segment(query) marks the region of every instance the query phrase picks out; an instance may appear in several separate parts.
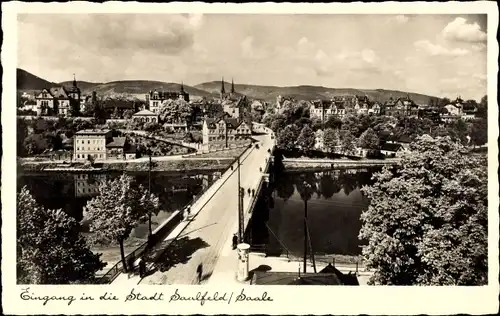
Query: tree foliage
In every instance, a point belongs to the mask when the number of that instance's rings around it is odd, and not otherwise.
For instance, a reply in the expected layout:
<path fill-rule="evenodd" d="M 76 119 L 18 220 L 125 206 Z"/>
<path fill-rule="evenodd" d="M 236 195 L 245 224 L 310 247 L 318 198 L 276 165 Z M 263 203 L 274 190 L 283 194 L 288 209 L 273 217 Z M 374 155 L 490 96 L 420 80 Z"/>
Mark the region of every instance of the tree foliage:
<path fill-rule="evenodd" d="M 308 152 L 314 149 L 315 141 L 315 136 L 314 131 L 308 126 L 310 125 L 305 125 L 302 129 L 297 139 L 297 145 L 299 145 L 304 152 Z"/>
<path fill-rule="evenodd" d="M 54 284 L 89 283 L 94 280 L 95 273 L 106 265 L 100 259 L 101 254 L 94 254 L 90 249 L 85 239 L 80 233 L 80 225 L 76 220 L 60 210 L 48 210 L 37 204 L 26 187 L 23 187 L 18 195 L 17 204 L 17 253 L 18 282 L 26 284 Z"/>
<path fill-rule="evenodd" d="M 358 143 L 359 147 L 372 150 L 377 149 L 379 145 L 379 139 L 376 134 L 372 128 L 367 128 L 361 135 L 358 141 Z"/>
<path fill-rule="evenodd" d="M 374 175 L 375 183 L 370 187 L 364 187 L 363 191 L 371 201 L 370 207 L 361 214 L 362 226 L 359 237 L 369 243 L 362 251 L 368 267 L 375 270 L 369 283 L 374 284 L 401 285 L 482 285 L 487 283 L 487 171 L 485 159 L 468 155 L 462 146 L 453 142 L 449 137 L 435 139 L 429 136 L 423 136 L 409 148 L 414 153 L 403 157 L 401 167 L 398 171 L 386 169 Z"/>
<path fill-rule="evenodd" d="M 125 174 L 116 179 L 104 181 L 99 188 L 99 195 L 95 197 L 87 202 L 87 212 L 89 221 L 91 222 L 90 227 L 92 233 L 92 242 L 100 244 L 105 244 L 118 243 L 120 246 L 122 261 L 125 270 L 127 270 L 123 245 L 124 241 L 128 238 L 133 229 L 139 224 L 145 222 L 148 218 L 149 211 L 145 207 L 145 195 L 149 195 L 147 191 L 141 185 L 137 186 L 132 177 Z"/>
<path fill-rule="evenodd" d="M 354 154 L 354 153 L 356 149 L 356 139 L 353 134 L 352 134 L 348 131 L 346 131 L 343 136 L 341 142 L 341 149 L 344 154 L 350 155 Z"/>
<path fill-rule="evenodd" d="M 189 103 L 182 99 L 178 99 L 174 100 L 168 99 L 163 102 L 160 107 L 159 116 L 162 121 L 169 123 L 189 122 L 192 116 L 193 111 Z"/>
<path fill-rule="evenodd" d="M 298 136 L 299 136 L 300 131 L 298 127 L 294 124 L 292 124 L 287 126 L 278 134 L 277 139 L 277 146 L 282 149 L 287 150 L 292 150 L 295 148 Z"/>
<path fill-rule="evenodd" d="M 474 146 L 480 146 L 486 144 L 488 141 L 488 124 L 487 119 L 479 119 L 474 121 L 473 121 L 471 126 L 470 133 L 471 141 Z"/>
<path fill-rule="evenodd" d="M 327 128 L 324 133 L 324 140 L 323 142 L 326 149 L 331 152 L 335 152 L 336 150 L 337 146 L 340 146 L 340 140 L 339 136 L 338 131 L 331 128 Z"/>

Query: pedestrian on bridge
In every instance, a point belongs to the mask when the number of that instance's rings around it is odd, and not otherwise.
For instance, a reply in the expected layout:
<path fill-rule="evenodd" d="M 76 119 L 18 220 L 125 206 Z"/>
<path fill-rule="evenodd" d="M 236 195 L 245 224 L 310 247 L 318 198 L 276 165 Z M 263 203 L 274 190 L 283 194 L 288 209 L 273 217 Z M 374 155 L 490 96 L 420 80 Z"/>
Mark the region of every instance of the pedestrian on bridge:
<path fill-rule="evenodd" d="M 255 189 L 252 189 L 252 197 L 256 196 L 255 195 Z"/>
<path fill-rule="evenodd" d="M 238 241 L 238 239 L 237 234 L 233 234 L 232 243 L 232 248 L 233 250 L 236 249 Z"/>
<path fill-rule="evenodd" d="M 141 257 L 139 260 L 139 274 L 142 279 L 145 276 L 146 272 L 146 267 L 145 260 Z"/>
<path fill-rule="evenodd" d="M 251 189 L 249 187 L 247 190 L 249 197 L 251 193 Z"/>
<path fill-rule="evenodd" d="M 202 279 L 203 271 L 203 267 L 202 263 L 200 263 L 197 268 L 198 284 L 200 284 Z"/>

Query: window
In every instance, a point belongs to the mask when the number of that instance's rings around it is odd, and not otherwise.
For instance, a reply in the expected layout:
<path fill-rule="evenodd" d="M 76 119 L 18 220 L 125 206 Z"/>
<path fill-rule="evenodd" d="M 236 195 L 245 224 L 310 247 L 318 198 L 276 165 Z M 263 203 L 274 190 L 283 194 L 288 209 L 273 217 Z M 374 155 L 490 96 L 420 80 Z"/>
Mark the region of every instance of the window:
<path fill-rule="evenodd" d="M 90 140 L 88 140 L 88 144 L 90 144 Z"/>
<path fill-rule="evenodd" d="M 80 155 L 78 153 L 77 158 L 80 158 Z"/>

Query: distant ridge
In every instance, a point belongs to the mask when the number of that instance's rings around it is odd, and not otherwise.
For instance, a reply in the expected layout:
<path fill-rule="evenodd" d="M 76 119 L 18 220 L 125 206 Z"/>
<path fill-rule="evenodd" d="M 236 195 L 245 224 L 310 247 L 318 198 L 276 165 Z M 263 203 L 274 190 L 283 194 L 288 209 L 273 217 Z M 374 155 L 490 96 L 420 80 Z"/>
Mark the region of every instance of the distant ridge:
<path fill-rule="evenodd" d="M 17 90 L 40 90 L 44 88 L 49 88 L 55 84 L 39 77 L 17 67 L 16 77 L 17 76 L 16 80 Z"/>
<path fill-rule="evenodd" d="M 329 99 L 335 96 L 344 95 L 366 95 L 372 100 L 384 102 L 391 97 L 395 98 L 404 97 L 408 95 L 418 104 L 427 104 L 430 98 L 436 98 L 436 97 L 423 94 L 395 90 L 375 89 L 333 88 L 309 85 L 290 86 L 286 87 L 242 84 L 235 83 L 235 93 L 248 96 L 251 99 L 257 99 L 275 103 L 277 95 L 294 97 L 299 100 Z M 177 83 L 147 80 L 127 80 L 115 81 L 104 83 L 95 83 L 76 80 L 84 95 L 89 95 L 94 91 L 100 95 L 122 95 L 127 94 L 142 98 L 151 90 L 180 91 L 181 84 Z M 58 84 L 50 82 L 21 69 L 17 69 L 18 74 L 17 83 L 18 90 L 38 90 L 55 85 L 61 85 L 68 86 L 72 85 L 72 81 L 65 81 Z M 221 81 L 211 81 L 192 86 L 184 85 L 184 90 L 189 93 L 191 98 L 200 97 L 204 97 L 211 98 L 219 96 L 221 85 Z M 225 91 L 229 93 L 231 86 L 231 82 L 225 82 Z"/>

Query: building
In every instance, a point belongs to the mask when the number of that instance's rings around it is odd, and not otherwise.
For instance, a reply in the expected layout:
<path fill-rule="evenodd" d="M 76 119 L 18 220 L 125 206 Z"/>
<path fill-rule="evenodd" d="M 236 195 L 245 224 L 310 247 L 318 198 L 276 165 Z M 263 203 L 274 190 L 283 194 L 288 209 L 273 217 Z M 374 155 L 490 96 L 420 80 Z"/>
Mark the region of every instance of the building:
<path fill-rule="evenodd" d="M 74 137 L 74 144 L 73 146 L 74 150 L 73 159 L 76 161 L 85 161 L 92 157 L 96 160 L 117 159 L 129 159 L 133 156 L 135 159 L 135 150 L 134 146 L 128 143 L 126 137 L 112 137 L 112 132 L 109 130 L 81 130 L 76 133 Z"/>
<path fill-rule="evenodd" d="M 167 91 L 156 91 L 158 90 L 150 91 L 146 96 L 146 103 L 149 108 L 149 110 L 155 113 L 159 113 L 160 105 L 166 100 L 183 100 L 189 103 L 189 95 L 186 91 L 185 93 L 183 85 L 182 83 L 179 92 Z"/>
<path fill-rule="evenodd" d="M 471 120 L 475 119 L 476 111 L 477 113 L 477 108 L 473 105 L 466 103 L 465 104 L 459 95 L 454 102 L 445 105 L 446 113 L 441 113 L 441 119 L 444 121 L 449 121 L 461 119 L 466 120 Z"/>
<path fill-rule="evenodd" d="M 132 115 L 132 119 L 134 122 L 151 123 L 158 123 L 159 121 L 159 115 L 148 110 L 142 110 Z"/>
<path fill-rule="evenodd" d="M 239 120 L 232 118 L 220 117 L 222 118 L 212 119 L 209 118 L 204 120 L 202 129 L 203 141 L 204 145 L 216 142 L 231 142 L 245 139 L 252 134 L 252 123 L 248 121 L 244 120 Z"/>
<path fill-rule="evenodd" d="M 400 153 L 405 151 L 404 147 L 400 144 L 386 142 L 386 143 L 383 144 L 380 149 L 380 152 L 387 157 L 394 158 L 394 157 L 398 157 L 400 154 Z"/>
<path fill-rule="evenodd" d="M 317 100 L 311 102 L 310 113 L 310 117 L 315 117 L 319 119 L 323 122 L 327 121 L 330 117 L 335 116 L 342 118 L 346 115 L 346 109 L 343 101 L 327 100 Z"/>
<path fill-rule="evenodd" d="M 393 99 L 392 97 L 384 104 L 384 108 L 383 110 L 385 115 L 390 116 L 406 116 L 408 117 L 413 116 L 418 117 L 418 105 L 414 103 L 411 99 L 409 95 L 404 98 Z"/>
<path fill-rule="evenodd" d="M 126 137 L 113 137 L 112 141 L 106 145 L 106 149 L 107 159 L 114 159 L 118 160 L 135 159 L 136 157 L 136 147 L 132 144 L 129 143 Z"/>
<path fill-rule="evenodd" d="M 93 130 L 82 130 L 77 132 L 74 136 L 74 160 L 88 160 L 90 156 L 97 160 L 106 160 L 106 144 L 112 140 L 112 132 L 109 130 Z"/>
<path fill-rule="evenodd" d="M 74 78 L 72 87 L 68 89 L 62 86 L 43 89 L 35 98 L 36 102 L 36 111 L 38 115 L 59 115 L 66 116 L 70 114 L 72 108 L 79 110 L 82 102 L 80 89 L 77 86 L 76 78 Z"/>
<path fill-rule="evenodd" d="M 320 129 L 318 129 L 315 133 L 315 143 L 314 147 L 315 149 L 323 151 L 324 149 L 324 132 Z"/>

